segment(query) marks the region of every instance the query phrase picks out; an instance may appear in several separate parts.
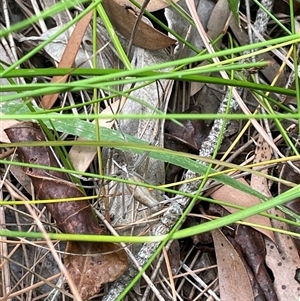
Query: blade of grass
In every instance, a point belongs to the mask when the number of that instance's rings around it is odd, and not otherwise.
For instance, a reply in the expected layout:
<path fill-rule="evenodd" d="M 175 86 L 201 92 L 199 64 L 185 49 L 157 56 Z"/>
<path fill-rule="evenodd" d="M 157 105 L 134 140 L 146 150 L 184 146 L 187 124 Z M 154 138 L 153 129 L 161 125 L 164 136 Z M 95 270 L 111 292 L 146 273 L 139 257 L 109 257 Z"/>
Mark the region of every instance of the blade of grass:
<path fill-rule="evenodd" d="M 277 206 L 285 204 L 285 203 L 294 199 L 300 197 L 300 187 L 299 185 L 282 194 L 265 202 L 240 211 L 219 219 L 210 221 L 203 224 L 176 231 L 170 239 L 180 239 L 203 233 L 226 226 L 248 217 L 270 209 Z M 115 243 L 119 242 L 130 243 L 135 243 L 158 242 L 163 241 L 168 235 L 156 236 L 142 236 L 138 237 L 132 236 L 119 236 L 117 237 L 106 235 L 68 234 L 64 234 L 48 233 L 49 237 L 52 239 L 64 240 L 79 241 L 102 242 L 111 242 Z M 16 237 L 39 238 L 43 238 L 42 233 L 34 232 L 26 232 L 16 231 L 0 230 L 0 236 Z"/>

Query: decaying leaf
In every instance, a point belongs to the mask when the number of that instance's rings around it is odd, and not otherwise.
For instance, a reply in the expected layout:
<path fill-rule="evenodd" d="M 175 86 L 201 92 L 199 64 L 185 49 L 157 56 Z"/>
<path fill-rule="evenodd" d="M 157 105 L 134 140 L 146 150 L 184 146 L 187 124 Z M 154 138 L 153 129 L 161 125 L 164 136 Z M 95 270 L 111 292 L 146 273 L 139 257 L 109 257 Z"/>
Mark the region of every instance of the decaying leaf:
<path fill-rule="evenodd" d="M 253 163 L 261 162 L 270 160 L 272 157 L 272 150 L 268 143 L 263 139 L 261 135 L 259 135 L 259 137 L 257 141 L 257 145 L 255 151 L 255 157 L 253 161 Z M 268 187 L 268 183 L 267 179 L 261 176 L 255 175 L 257 174 L 252 174 L 251 177 L 251 187 L 256 190 L 268 197 L 271 197 L 272 195 Z M 265 169 L 260 172 L 267 174 L 269 169 Z"/>
<path fill-rule="evenodd" d="M 205 122 L 202 120 L 182 120 L 179 122 L 183 125 L 178 125 L 172 121 L 166 120 L 165 123 L 165 127 L 164 140 L 165 148 L 177 151 L 186 152 L 198 152 L 204 140 L 210 132 L 210 128 L 206 126 Z M 168 183 L 172 183 L 175 177 L 182 169 L 182 168 L 174 165 L 170 165 L 167 170 L 166 181 Z M 183 113 L 201 113 L 201 110 L 199 106 L 192 106 L 187 110 Z"/>
<path fill-rule="evenodd" d="M 273 285 L 276 292 L 277 297 L 279 301 L 294 300 L 299 300 L 300 296 L 300 283 L 298 278 L 297 280 L 297 273 L 300 269 L 300 261 L 299 254 L 296 247 L 294 242 L 291 237 L 284 234 L 275 232 L 275 243 L 266 238 L 266 256 L 265 260 L 268 267 L 271 270 L 274 277 Z M 277 220 L 272 220 L 273 227 L 284 230 L 288 230 L 287 224 Z M 284 217 L 284 214 L 280 211 L 276 209 L 272 209 L 272 214 L 280 217 Z"/>
<path fill-rule="evenodd" d="M 271 278 L 265 266 L 265 253 L 266 255 L 264 239 L 261 233 L 254 229 L 250 227 L 242 225 L 238 225 L 236 231 L 235 237 L 235 241 L 239 244 L 248 264 L 251 269 L 253 273 L 253 279 L 255 279 L 261 291 L 259 294 L 265 296 L 267 300 L 277 300 L 276 295 Z"/>
<path fill-rule="evenodd" d="M 220 296 L 222 301 L 253 301 L 254 299 L 253 293 L 249 278 L 247 272 L 239 254 L 225 236 L 219 229 L 212 231 L 218 266 L 218 270 L 220 287 Z"/>
<path fill-rule="evenodd" d="M 102 4 L 113 25 L 122 35 L 128 39 L 130 39 L 133 30 L 137 19 L 137 14 L 134 9 L 131 9 L 133 5 L 129 6 L 120 5 L 118 1 L 112 0 L 104 0 Z M 163 49 L 172 45 L 177 41 L 165 35 L 151 26 L 147 24 L 144 20 L 141 20 L 136 31 L 136 33 L 133 40 L 133 44 L 144 49 L 155 50 Z"/>
<path fill-rule="evenodd" d="M 166 120 L 165 125 L 165 137 L 167 137 L 167 142 L 166 148 L 174 150 L 178 150 L 178 148 L 184 148 L 186 149 L 181 151 L 187 151 L 191 149 L 196 151 L 200 148 L 202 143 L 209 133 L 210 132 L 210 128 L 206 126 L 205 122 L 202 120 L 181 120 L 182 126 L 173 122 L 174 121 Z M 182 113 L 200 114 L 202 109 L 198 106 L 192 106 L 187 110 Z M 176 145 L 175 147 L 173 146 L 174 142 Z"/>
<path fill-rule="evenodd" d="M 244 225 L 233 225 L 234 230 L 226 229 L 226 236 L 240 256 L 240 259 L 243 263 L 248 275 L 252 288 L 255 300 L 276 300 L 276 295 L 271 278 L 265 266 L 265 249 L 264 236 L 255 229 Z M 209 208 L 204 208 L 200 202 L 199 206 L 200 212 L 215 216 L 225 216 L 229 214 L 229 212 L 219 205 L 213 204 L 209 204 Z"/>
<path fill-rule="evenodd" d="M 73 67 L 91 68 L 92 64 L 93 51 L 92 46 L 92 31 L 88 27 L 81 42 L 81 46 L 79 49 Z M 56 61 L 60 62 L 65 51 L 68 42 L 74 31 L 74 27 L 71 27 L 63 33 L 50 43 L 46 45 L 44 49 L 51 58 Z M 46 40 L 62 28 L 62 25 L 60 25 L 49 29 L 45 32 L 39 37 L 37 39 L 40 41 Z M 97 68 L 105 68 L 112 67 L 108 59 L 104 53 L 101 54 L 101 60 L 97 55 Z M 25 39 L 27 40 L 36 39 L 36 37 L 29 37 Z M 97 44 L 98 48 L 101 48 L 100 44 Z"/>
<path fill-rule="evenodd" d="M 295 167 L 294 169 L 290 166 L 288 164 L 284 164 L 281 171 L 281 178 L 288 181 L 296 184 L 300 184 L 300 175 L 297 171 L 296 169 L 300 170 L 300 161 L 294 161 L 293 163 Z M 300 198 L 296 198 L 286 203 L 285 206 L 290 209 L 297 214 L 300 215 Z M 279 185 L 279 193 L 282 193 L 290 189 L 289 187 L 281 183 Z M 293 232 L 300 233 L 300 227 L 291 225 L 289 225 L 290 230 Z M 294 239 L 294 241 L 300 255 L 300 240 L 298 239 Z"/>
<path fill-rule="evenodd" d="M 207 25 L 207 29 L 208 29 L 207 33 L 211 40 L 215 40 L 223 31 L 226 23 L 227 22 L 230 15 L 230 12 L 227 0 L 219 0 L 216 4 L 211 14 Z M 220 41 L 218 45 L 222 44 L 221 43 Z"/>
<path fill-rule="evenodd" d="M 68 42 L 58 66 L 60 68 L 70 68 L 72 67 L 80 47 L 81 42 L 84 36 L 93 14 L 93 10 L 86 15 L 77 23 L 73 32 Z M 59 93 L 55 93 L 57 94 L 44 95 L 41 102 L 41 106 L 46 109 L 50 109 L 53 106 L 59 95 Z M 57 83 L 63 83 L 67 81 L 68 75 L 63 76 L 54 76 L 51 81 L 51 84 Z"/>
<path fill-rule="evenodd" d="M 68 271 L 72 277 L 83 299 L 86 300 L 99 292 L 100 287 L 103 283 L 112 282 L 121 276 L 127 266 L 127 258 L 123 251 L 119 245 L 110 243 L 85 243 L 73 241 L 68 243 L 64 263 Z"/>
<path fill-rule="evenodd" d="M 241 260 L 243 263 L 248 275 L 252 288 L 254 299 L 254 300 L 258 300 L 265 301 L 265 298 L 264 293 L 261 288 L 259 283 L 254 274 L 253 269 L 250 268 L 240 246 L 235 239 L 229 236 L 230 237 L 227 237 L 239 255 Z"/>
<path fill-rule="evenodd" d="M 65 257 L 65 264 L 70 274 L 78 288 L 83 299 L 86 300 L 98 292 L 101 285 L 106 282 L 113 281 L 122 275 L 127 267 L 127 257 L 125 252 L 118 244 L 104 243 L 88 243 L 72 242 L 67 245 L 67 254 Z M 103 232 L 96 219 L 90 204 L 88 201 L 72 201 L 68 202 L 62 202 L 45 205 L 51 214 L 60 230 L 66 233 L 93 234 L 102 234 Z M 24 167 L 23 170 L 31 179 L 38 199 L 57 199 L 77 197 L 83 197 L 84 195 L 76 185 L 69 181 L 67 175 L 64 173 L 43 169 Z M 50 148 L 46 146 L 24 146 L 16 148 L 19 158 L 22 162 L 46 166 L 59 167 L 58 163 Z M 46 141 L 41 129 L 35 124 L 30 122 L 24 122 L 5 130 L 11 142 Z"/>
<path fill-rule="evenodd" d="M 247 208 L 260 203 L 259 199 L 253 196 L 227 185 L 222 185 L 220 188 L 210 194 L 210 196 L 218 200 L 221 200 L 229 203 L 238 205 L 243 206 Z M 254 215 L 244 220 L 246 221 L 255 224 L 263 225 L 267 227 L 272 227 L 269 219 L 263 216 L 258 215 Z M 253 227 L 258 231 L 269 237 L 274 242 L 274 235 L 272 231 L 264 229 Z M 225 208 L 232 213 L 238 210 L 227 206 Z M 243 184 L 248 185 L 247 181 L 243 179 L 237 180 L 243 183 Z"/>

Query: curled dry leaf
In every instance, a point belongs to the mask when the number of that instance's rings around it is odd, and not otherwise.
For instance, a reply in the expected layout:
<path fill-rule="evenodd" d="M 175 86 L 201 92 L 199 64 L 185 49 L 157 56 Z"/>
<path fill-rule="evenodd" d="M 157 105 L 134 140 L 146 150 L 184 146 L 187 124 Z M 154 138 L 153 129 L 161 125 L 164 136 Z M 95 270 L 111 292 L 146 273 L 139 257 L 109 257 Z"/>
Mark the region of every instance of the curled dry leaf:
<path fill-rule="evenodd" d="M 118 3 L 120 1 L 112 0 L 104 0 L 102 4 L 113 25 L 122 35 L 128 39 L 130 39 L 133 30 L 137 19 L 137 15 L 136 11 L 132 7 L 132 3 L 130 6 Z M 141 20 L 136 31 L 133 41 L 133 45 L 146 49 L 153 50 L 157 50 L 165 48 L 171 46 L 177 41 L 165 35 L 151 26 L 147 24 L 144 20 Z"/>
<path fill-rule="evenodd" d="M 128 264 L 128 260 L 125 252 L 119 245 L 110 243 L 92 243 L 68 242 L 67 249 L 68 254 L 65 257 L 65 264 L 79 291 L 83 299 L 86 300 L 96 294 L 103 283 L 113 281 L 122 275 L 126 269 Z M 99 225 L 89 202 L 87 201 L 72 201 L 68 202 L 62 202 L 45 205 L 51 214 L 60 230 L 66 233 L 95 234 L 102 234 L 103 232 Z M 68 181 L 68 177 L 65 173 L 35 168 L 24 167 L 23 170 L 31 179 L 38 199 L 57 199 L 77 197 L 83 197 L 84 195 L 81 190 L 72 183 Z M 59 167 L 59 166 L 50 148 L 46 146 L 23 146 L 17 148 L 17 152 L 20 159 L 23 162 L 54 167 Z M 41 129 L 35 124 L 30 122 L 24 122 L 5 130 L 11 142 L 46 141 Z"/>
<path fill-rule="evenodd" d="M 262 234 L 255 230 L 250 227 L 242 225 L 238 225 L 236 230 L 235 239 L 238 244 L 239 244 L 248 264 L 251 268 L 254 277 L 260 288 L 262 292 L 260 293 L 266 297 L 266 300 L 277 300 L 276 293 L 274 289 L 272 281 L 268 272 L 265 265 L 265 257 L 266 253 L 264 240 Z"/>

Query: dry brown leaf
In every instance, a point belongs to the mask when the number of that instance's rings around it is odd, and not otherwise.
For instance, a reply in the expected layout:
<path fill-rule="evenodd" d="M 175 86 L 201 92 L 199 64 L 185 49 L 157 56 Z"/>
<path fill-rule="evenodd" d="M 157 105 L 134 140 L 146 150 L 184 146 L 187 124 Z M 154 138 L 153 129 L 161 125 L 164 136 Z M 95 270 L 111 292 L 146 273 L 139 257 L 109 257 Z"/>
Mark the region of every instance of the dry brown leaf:
<path fill-rule="evenodd" d="M 299 290 L 300 286 L 298 282 L 294 279 L 296 271 L 296 269 L 300 267 L 300 261 L 296 246 L 291 238 L 285 235 L 279 233 L 275 233 L 273 242 L 266 238 L 266 262 L 268 266 L 272 271 L 275 280 L 273 285 L 276 292 L 277 297 L 279 301 L 293 300 L 293 296 L 300 296 Z M 270 160 L 272 156 L 272 152 L 270 147 L 261 136 L 259 136 L 255 153 L 254 163 Z M 267 183 L 267 179 L 253 174 L 251 178 L 251 187 L 267 196 L 271 196 Z M 286 224 L 275 220 L 272 220 L 273 227 L 288 230 Z M 271 209 L 270 213 L 277 216 L 285 217 L 281 212 L 275 209 Z M 291 177 L 286 180 L 295 180 L 295 174 Z M 262 171 L 263 173 L 267 173 L 267 169 Z"/>
<path fill-rule="evenodd" d="M 269 269 L 271 270 L 274 277 L 274 283 L 273 285 L 277 295 L 278 301 L 296 300 L 300 300 L 300 285 L 295 278 L 297 272 L 300 268 L 300 260 L 298 252 L 294 242 L 291 237 L 284 234 L 279 233 L 275 233 L 275 243 L 266 238 L 266 263 Z M 287 224 L 276 220 L 272 220 L 273 227 L 278 228 L 284 230 L 288 230 Z M 284 214 L 280 211 L 272 208 L 271 213 L 280 217 L 284 217 Z"/>
<path fill-rule="evenodd" d="M 298 160 L 293 162 L 294 168 L 290 166 L 290 165 L 286 163 L 282 166 L 280 174 L 280 178 L 284 179 L 285 180 L 296 184 L 300 184 L 300 175 L 297 169 L 299 170 L 300 168 L 300 161 Z M 285 203 L 285 207 L 289 208 L 292 211 L 296 214 L 300 215 L 300 197 L 298 197 Z M 281 194 L 289 190 L 290 188 L 282 183 L 278 183 L 278 193 Z M 289 226 L 290 231 L 300 234 L 300 226 L 290 225 Z M 294 242 L 297 247 L 299 254 L 300 252 L 300 240 L 295 238 Z M 289 216 L 286 217 L 289 218 Z"/>
<path fill-rule="evenodd" d="M 222 185 L 220 188 L 213 192 L 212 192 L 210 196 L 215 199 L 227 202 L 233 204 L 242 206 L 248 208 L 257 204 L 261 203 L 258 198 L 248 194 L 244 192 L 227 185 Z M 263 225 L 261 226 L 272 227 L 269 219 L 263 216 L 255 215 L 245 219 L 244 221 L 254 224 Z M 254 228 L 274 241 L 274 236 L 273 232 L 268 230 L 256 227 L 252 227 Z M 224 206 L 229 212 L 233 213 L 238 211 L 238 210 L 230 207 Z M 245 185 L 250 186 L 244 179 L 239 179 L 237 180 Z"/>
<path fill-rule="evenodd" d="M 217 38 L 223 31 L 225 25 L 230 15 L 230 11 L 228 3 L 228 0 L 219 0 L 216 4 L 210 16 L 210 18 L 207 25 L 207 34 L 209 38 L 213 40 Z M 221 43 L 221 40 L 218 42 Z"/>
<path fill-rule="evenodd" d="M 147 6 L 146 10 L 150 12 L 156 11 L 164 8 L 169 6 L 170 4 L 165 0 L 150 0 L 150 1 Z M 137 8 L 133 6 L 133 4 L 128 0 L 115 0 L 115 2 L 121 6 L 125 6 L 134 7 L 135 10 Z M 136 2 L 140 4 L 142 6 L 144 2 L 144 0 L 136 0 Z M 180 0 L 173 0 L 174 3 L 178 2 Z"/>
<path fill-rule="evenodd" d="M 272 300 L 277 301 L 276 294 L 270 274 L 265 265 L 265 244 L 264 240 L 263 235 L 254 229 L 250 227 L 242 225 L 238 225 L 236 228 L 235 237 L 232 242 L 235 247 L 235 242 L 238 244 L 245 261 L 249 267 L 248 273 L 250 281 L 253 287 L 253 292 L 256 298 L 260 297 L 265 296 L 266 300 Z"/>
<path fill-rule="evenodd" d="M 256 163 L 270 160 L 272 156 L 272 152 L 271 148 L 262 137 L 260 134 L 259 136 L 256 147 L 255 152 L 255 157 L 253 163 Z M 268 197 L 272 196 L 271 192 L 269 191 L 267 179 L 263 177 L 259 176 L 255 174 L 251 174 L 251 187 L 256 190 Z M 268 170 L 269 169 L 265 169 L 260 172 L 267 174 Z"/>
<path fill-rule="evenodd" d="M 225 236 L 220 230 L 213 230 L 212 233 L 215 248 L 218 267 L 218 272 L 220 288 L 220 299 L 223 301 L 254 301 L 253 293 L 249 278 L 243 262 L 242 261 L 239 254 Z"/>
<path fill-rule="evenodd" d="M 92 243 L 90 242 L 84 243 L 73 241 L 67 244 L 66 252 L 71 252 L 65 255 L 64 263 L 83 299 L 86 300 L 98 293 L 103 283 L 112 282 L 119 278 L 124 272 L 124 268 L 128 264 L 126 256 L 124 258 L 124 251 L 120 249 L 120 246 L 115 244 L 99 243 Z"/>
<path fill-rule="evenodd" d="M 6 134 L 4 130 L 7 128 L 17 125 L 20 122 L 16 120 L 3 120 L 1 117 L 2 113 L 0 111 L 0 141 L 3 143 L 10 143 L 10 141 Z"/>
<path fill-rule="evenodd" d="M 129 40 L 137 19 L 137 15 L 135 11 L 131 9 L 127 6 L 121 5 L 115 0 L 104 0 L 102 4 L 113 25 L 122 35 Z M 144 20 L 141 20 L 136 31 L 133 42 L 134 45 L 145 49 L 152 50 L 157 50 L 165 48 L 171 46 L 177 41 L 165 35 L 151 26 L 147 24 Z"/>
<path fill-rule="evenodd" d="M 168 120 L 165 121 L 164 132 L 164 144 L 165 148 L 170 149 L 175 151 L 188 152 L 192 152 L 197 153 L 200 148 L 202 143 L 206 139 L 211 129 L 207 126 L 203 120 L 188 120 L 181 120 L 181 125 L 176 124 L 172 121 Z M 175 178 L 182 170 L 182 168 L 178 166 L 170 164 L 167 170 L 166 183 L 170 183 L 174 182 Z M 201 109 L 200 106 L 192 106 L 187 110 L 182 113 L 201 113 Z"/>
<path fill-rule="evenodd" d="M 126 253 L 120 246 L 110 243 L 95 243 L 69 242 L 67 248 L 68 253 L 65 258 L 66 266 L 70 275 L 79 289 L 81 297 L 86 300 L 96 294 L 103 283 L 109 281 L 113 281 L 124 273 L 127 267 L 127 257 Z M 64 201 L 56 203 L 46 204 L 46 208 L 50 212 L 58 227 L 62 232 L 67 233 L 94 234 L 96 235 L 103 234 L 103 230 L 99 225 L 89 201 L 85 200 L 83 201 Z M 68 180 L 68 176 L 64 173 L 30 167 L 23 167 L 23 172 L 30 177 L 35 190 L 37 199 L 61 199 L 83 197 L 83 192 L 73 183 Z M 21 146 L 17 148 L 17 154 L 22 162 L 46 166 L 60 167 L 51 149 L 47 146 Z M 45 141 L 44 135 L 40 128 L 35 124 L 30 122 L 24 122 L 5 130 L 9 138 L 13 142 Z"/>
<path fill-rule="evenodd" d="M 81 43 L 93 14 L 93 10 L 86 15 L 77 23 L 75 28 L 71 35 L 60 62 L 59 63 L 58 68 L 71 68 L 74 62 L 79 49 Z M 57 94 L 45 95 L 41 102 L 41 106 L 46 109 L 49 109 L 53 106 L 59 95 L 59 93 L 55 93 Z M 52 79 L 50 84 L 58 83 L 65 83 L 69 76 L 65 75 L 66 76 L 54 76 Z"/>

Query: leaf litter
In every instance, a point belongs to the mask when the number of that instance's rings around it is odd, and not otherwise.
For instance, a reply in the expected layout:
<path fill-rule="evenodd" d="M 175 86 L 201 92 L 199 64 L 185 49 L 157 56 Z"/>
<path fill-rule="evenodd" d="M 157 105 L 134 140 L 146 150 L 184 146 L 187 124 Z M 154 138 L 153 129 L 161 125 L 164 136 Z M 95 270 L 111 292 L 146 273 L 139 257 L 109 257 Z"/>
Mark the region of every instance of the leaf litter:
<path fill-rule="evenodd" d="M 299 253 L 298 240 L 287 235 L 271 231 L 271 227 L 299 232 L 298 228 L 264 216 L 254 216 L 246 220 L 254 226 L 237 225 L 215 231 L 204 240 L 193 236 L 194 246 L 188 239 L 176 242 L 176 255 L 172 263 L 172 247 L 166 261 L 167 268 L 162 264 L 163 256 L 158 262 L 156 268 L 148 269 L 146 278 L 130 292 L 142 300 L 150 298 L 161 300 L 187 299 L 196 300 L 297 300 L 299 293 Z M 157 224 L 161 207 L 156 210 L 147 209 L 140 200 L 145 194 L 162 204 L 172 204 L 174 195 L 149 190 L 140 186 L 117 185 L 112 181 L 106 183 L 90 178 L 83 186 L 98 187 L 95 194 L 102 195 L 103 203 L 95 202 L 92 210 L 89 202 L 65 202 L 46 206 L 52 217 L 39 206 L 33 206 L 48 231 L 54 231 L 57 227 L 62 231 L 70 233 L 104 233 L 94 216 L 93 209 L 105 213 L 120 234 L 150 234 L 149 230 Z M 154 113 L 153 107 L 165 112 L 191 113 L 216 112 L 226 92 L 215 85 L 175 82 L 163 80 L 158 83 L 147 83 L 123 99 L 113 98 L 102 103 L 102 113 L 111 112 L 134 113 Z M 120 286 L 116 279 L 126 270 L 127 256 L 121 245 L 68 242 L 66 249 L 56 244 L 58 254 L 64 253 L 64 263 L 84 300 L 94 296 L 100 300 L 115 300 L 114 287 Z M 162 122 L 142 120 L 101 121 L 102 126 L 113 127 L 122 132 L 142 139 L 151 144 L 186 152 L 198 152 L 214 125 L 208 122 L 189 120 L 180 121 L 182 125 L 166 120 L 164 126 Z M 132 42 L 137 46 L 129 55 L 133 67 L 137 68 L 170 60 L 195 55 L 194 51 L 177 41 L 173 54 L 163 49 L 174 44 L 175 40 L 155 30 L 144 17 Z M 136 182 L 162 185 L 165 181 L 165 168 L 163 162 L 149 159 L 146 153 L 141 156 L 113 149 L 103 149 L 104 174 L 115 175 L 126 169 L 127 175 L 135 175 Z M 37 169 L 11 169 L 10 181 L 19 181 L 26 190 L 26 195 L 42 199 L 63 198 L 67 195 L 83 195 L 79 187 L 57 174 Z M 77 38 L 77 42 L 83 39 L 76 58 L 69 55 L 69 49 L 75 50 L 73 42 L 69 37 L 78 34 L 73 29 L 52 43 L 52 48 L 46 47 L 42 57 L 37 55 L 25 63 L 30 67 L 51 66 L 79 67 L 90 66 L 93 54 L 89 46 L 91 39 L 91 29 L 87 28 Z M 249 44 L 249 33 L 239 28 L 234 18 L 230 18 L 227 1 L 207 1 L 196 2 L 196 7 L 208 35 L 213 39 L 222 33 L 231 32 L 240 45 Z M 247 163 L 248 155 L 255 152 L 251 162 L 258 163 L 272 159 L 275 154 L 262 135 L 250 126 L 231 151 L 231 162 L 238 164 Z M 129 1 L 103 1 L 104 6 L 112 23 L 118 31 L 123 46 L 126 50 L 140 10 Z M 204 44 L 196 28 L 190 25 L 174 7 L 167 7 L 167 1 L 150 1 L 147 11 L 163 9 L 169 26 L 200 50 Z M 214 200 L 248 207 L 261 201 L 226 185 L 207 191 L 206 195 Z M 96 62 L 103 68 L 120 67 L 118 54 L 111 44 L 109 36 L 100 21 L 98 25 L 99 51 Z M 191 223 L 199 224 L 211 218 L 217 218 L 235 211 L 230 206 L 214 207 L 206 202 L 202 202 L 190 213 L 195 217 L 188 217 L 183 227 Z M 290 187 L 253 175 L 241 175 L 241 181 L 269 197 L 277 194 L 273 189 L 278 187 L 281 194 Z M 96 147 L 87 152 L 73 146 L 70 153 L 77 171 L 95 170 Z M 1 211 L 2 223 L 21 223 L 23 231 L 29 229 L 33 221 L 24 209 L 8 207 Z M 270 53 L 263 57 L 256 58 L 273 62 L 267 68 L 251 71 L 269 85 L 280 68 L 280 60 Z M 44 39 L 57 32 L 66 21 L 72 19 L 72 12 L 64 11 L 52 17 L 56 26 L 47 29 L 47 22 L 39 21 L 44 33 L 35 32 L 34 36 Z M 85 91 L 80 94 L 55 95 L 44 107 L 62 107 L 67 103 L 92 100 L 90 91 Z M 260 172 L 275 175 L 295 184 L 299 184 L 298 173 L 299 167 L 296 161 L 295 168 L 287 164 L 279 171 L 266 166 Z M 22 293 L 18 286 L 7 285 L 5 296 L 21 296 L 29 300 L 32 296 L 42 300 L 51 290 L 41 289 L 41 285 Z M 14 37 L 21 52 L 25 53 L 39 44 L 29 30 L 16 33 Z M 30 267 L 35 259 L 31 257 L 31 251 L 40 249 L 28 244 L 29 253 L 22 245 L 10 244 L 9 250 L 16 254 L 22 249 L 26 263 Z M 230 142 L 234 140 L 245 124 L 232 122 L 227 132 L 222 133 Z M 265 124 L 261 126 L 272 133 L 277 146 L 283 154 L 286 146 L 280 139 L 276 126 Z M 258 105 L 257 97 L 246 91 L 243 96 L 250 111 L 254 111 Z M 166 181 L 171 184 L 175 181 L 180 181 L 184 171 L 176 168 L 170 176 L 166 167 Z M 277 1 L 272 8 L 274 13 L 289 13 L 288 1 Z M 2 272 L 8 278 L 11 270 L 21 274 L 22 266 L 11 263 L 3 265 Z M 25 8 L 5 0 L 11 6 L 10 17 L 25 18 L 20 10 Z M 272 37 L 284 34 L 270 21 L 264 31 Z M 277 85 L 286 86 L 286 77 L 292 77 L 292 71 L 279 72 Z M 115 281 L 105 297 L 98 295 L 103 283 Z M 240 13 L 241 27 L 247 27 L 246 8 L 241 4 Z M 288 209 L 299 215 L 297 198 L 285 205 Z M 66 297 L 70 296 L 67 287 L 56 282 L 57 289 Z M 45 9 L 56 3 L 52 0 L 40 0 L 40 8 Z M 176 1 L 185 13 L 189 13 L 188 1 Z M 257 14 L 257 7 L 251 0 L 250 17 L 254 20 Z M 129 246 L 133 255 L 141 256 L 141 246 Z M 15 195 L 11 187 L 6 183 L 6 195 Z M 50 148 L 39 153 L 43 159 L 50 153 Z M 268 213 L 284 217 L 281 212 L 274 209 Z M 28 284 L 30 273 L 19 280 Z M 226 39 L 221 39 L 217 45 L 221 47 L 227 44 Z M 148 107 L 135 99 L 146 100 L 152 107 Z M 47 259 L 41 265 L 57 265 Z M 102 91 L 102 96 L 109 96 L 111 91 Z M 82 107 L 86 112 L 93 108 L 87 105 Z M 285 128 L 290 127 L 291 122 L 282 122 Z M 220 157 L 227 151 L 226 147 L 218 153 Z M 10 59 L 3 57 L 9 65 L 13 59 L 13 54 Z M 51 166 L 58 166 L 56 160 L 51 159 Z M 26 184 L 28 177 L 23 179 L 24 172 L 32 180 Z M 22 159 L 22 147 L 16 151 Z M 167 281 L 171 269 L 173 281 Z M 61 78 L 53 78 L 53 82 L 61 82 Z M 273 1 L 261 1 L 267 6 Z M 40 77 L 41 81 L 48 82 L 48 78 Z M 294 109 L 297 104 L 292 102 L 290 108 Z M 64 65 L 64 57 L 71 60 Z M 280 110 L 274 101 L 274 110 Z M 8 124 L 2 124 L 2 128 L 9 128 Z M 4 249 L 4 257 L 10 255 Z M 47 275 L 41 271 L 41 278 Z M 132 87 L 127 85 L 123 91 Z M 1 53 L 8 52 L 6 47 Z M 2 9 L 2 18 L 6 11 Z M 6 278 L 6 284 L 12 283 Z M 30 159 L 38 160 L 39 156 Z M 154 52 L 148 50 L 161 49 Z M 14 256 L 15 261 L 21 260 Z M 287 217 L 293 220 L 293 215 Z"/>
<path fill-rule="evenodd" d="M 102 284 L 108 282 L 112 282 L 122 275 L 126 269 L 128 264 L 126 252 L 118 245 L 106 243 L 98 243 L 68 242 L 66 249 L 66 253 L 64 263 L 83 299 L 85 300 L 97 293 Z M 103 234 L 103 231 L 99 225 L 95 217 L 90 204 L 88 201 L 79 201 L 75 202 L 62 202 L 46 205 L 47 209 L 51 214 L 59 229 L 65 233 L 99 234 Z M 39 169 L 29 168 L 23 168 L 24 173 L 28 175 L 31 179 L 38 199 L 58 199 L 84 197 L 84 194 L 75 185 L 68 181 L 67 174 Z M 21 161 L 25 163 L 33 163 L 40 165 L 51 167 L 60 167 L 57 163 L 50 147 L 18 147 L 17 152 Z M 21 142 L 46 141 L 41 130 L 31 123 L 22 123 L 15 127 L 6 129 L 6 132 L 12 142 Z"/>

